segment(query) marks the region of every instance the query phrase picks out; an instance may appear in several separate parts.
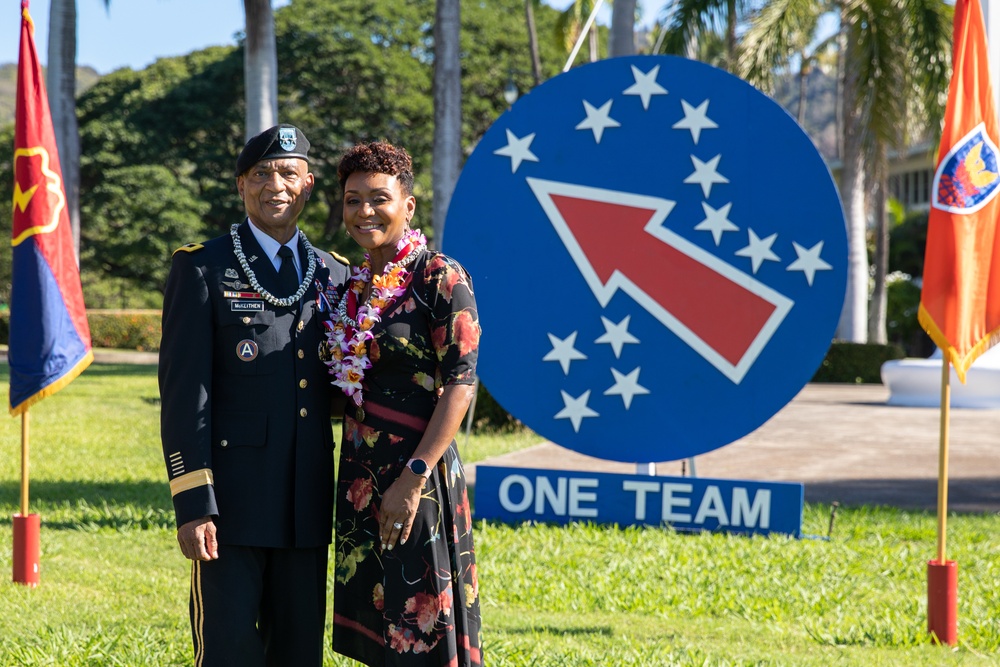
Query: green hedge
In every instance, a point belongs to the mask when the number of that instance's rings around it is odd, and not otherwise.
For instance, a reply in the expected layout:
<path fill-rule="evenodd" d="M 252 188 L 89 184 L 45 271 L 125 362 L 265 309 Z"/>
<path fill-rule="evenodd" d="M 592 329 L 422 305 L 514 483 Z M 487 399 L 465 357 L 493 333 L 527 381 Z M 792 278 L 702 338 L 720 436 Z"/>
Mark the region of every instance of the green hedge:
<path fill-rule="evenodd" d="M 812 380 L 814 382 L 839 383 L 881 383 L 881 365 L 887 361 L 906 357 L 903 347 L 893 344 L 882 344 L 834 342 Z"/>
<path fill-rule="evenodd" d="M 92 310 L 87 311 L 93 347 L 100 348 L 127 349 L 141 351 L 158 351 L 161 333 L 161 314 L 159 310 Z M 0 310 L 0 344 L 9 344 L 9 312 Z"/>
<path fill-rule="evenodd" d="M 92 343 L 95 348 L 104 348 L 125 349 L 141 351 L 158 351 L 161 335 L 161 312 L 157 310 L 88 310 L 88 316 L 91 332 Z"/>

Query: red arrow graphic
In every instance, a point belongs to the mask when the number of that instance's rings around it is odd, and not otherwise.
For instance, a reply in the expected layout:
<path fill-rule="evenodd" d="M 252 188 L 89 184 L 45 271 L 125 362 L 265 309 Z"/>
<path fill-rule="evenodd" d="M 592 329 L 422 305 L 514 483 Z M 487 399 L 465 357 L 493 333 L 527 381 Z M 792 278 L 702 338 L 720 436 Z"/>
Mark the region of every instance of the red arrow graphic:
<path fill-rule="evenodd" d="M 734 382 L 739 383 L 793 304 L 789 299 L 662 226 L 675 203 L 666 199 L 528 178 L 530 186 L 601 305 L 605 306 L 620 288 Z"/>

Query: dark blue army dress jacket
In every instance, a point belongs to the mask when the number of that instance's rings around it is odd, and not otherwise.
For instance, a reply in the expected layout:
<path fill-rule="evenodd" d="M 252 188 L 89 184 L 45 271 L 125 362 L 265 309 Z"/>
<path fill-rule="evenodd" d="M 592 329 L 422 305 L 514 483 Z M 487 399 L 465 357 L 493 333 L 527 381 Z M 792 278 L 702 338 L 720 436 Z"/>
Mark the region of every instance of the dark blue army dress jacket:
<path fill-rule="evenodd" d="M 347 280 L 347 265 L 318 250 L 314 279 L 299 302 L 287 308 L 273 305 L 254 292 L 234 253 L 233 239 L 228 234 L 202 244 L 191 244 L 174 253 L 164 298 L 162 340 L 159 356 L 159 380 L 161 399 L 161 439 L 178 526 L 204 516 L 214 516 L 220 543 L 264 547 L 318 547 L 331 541 L 334 476 L 333 442 L 330 413 L 331 387 L 326 367 L 318 358 L 329 308 L 323 294 Z M 282 298 L 277 273 L 244 221 L 238 231 L 244 253 L 262 288 Z M 299 254 L 305 274 L 307 253 L 300 240 Z"/>

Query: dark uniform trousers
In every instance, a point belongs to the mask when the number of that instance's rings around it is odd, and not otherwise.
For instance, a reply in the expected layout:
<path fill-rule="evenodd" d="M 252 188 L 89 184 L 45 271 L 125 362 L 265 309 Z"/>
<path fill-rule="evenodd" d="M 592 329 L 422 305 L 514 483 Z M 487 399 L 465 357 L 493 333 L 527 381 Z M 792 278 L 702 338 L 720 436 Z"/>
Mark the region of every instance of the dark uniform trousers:
<path fill-rule="evenodd" d="M 160 351 L 161 437 L 178 526 L 211 515 L 218 529 L 219 560 L 192 564 L 191 617 L 197 667 L 225 666 L 321 666 L 328 550 L 332 532 L 334 470 L 329 375 L 318 355 L 329 307 L 323 292 L 347 279 L 347 264 L 317 250 L 315 276 L 299 303 L 286 308 L 270 304 L 254 291 L 234 252 L 232 239 L 228 235 L 200 244 L 192 244 L 175 252 L 164 298 L 163 335 Z M 242 249 L 261 286 L 281 298 L 278 275 L 245 223 L 238 228 Z M 305 273 L 306 252 L 301 244 L 299 250 Z"/>

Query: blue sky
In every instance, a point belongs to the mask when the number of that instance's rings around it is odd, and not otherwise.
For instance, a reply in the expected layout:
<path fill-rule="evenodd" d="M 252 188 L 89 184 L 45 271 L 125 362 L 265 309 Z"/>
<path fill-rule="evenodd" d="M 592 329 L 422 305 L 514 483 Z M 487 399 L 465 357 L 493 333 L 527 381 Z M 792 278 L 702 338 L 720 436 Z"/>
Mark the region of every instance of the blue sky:
<path fill-rule="evenodd" d="M 124 66 L 142 69 L 161 57 L 181 55 L 212 45 L 235 44 L 235 35 L 243 29 L 243 4 L 241 0 L 111 0 L 110 9 L 105 9 L 103 0 L 77 0 L 78 21 L 77 60 L 80 65 L 89 65 L 102 74 Z M 0 14 L 0 63 L 17 63 L 20 23 L 20 3 L 16 0 L 6 0 L 7 7 Z M 35 39 L 41 62 L 45 64 L 49 18 L 49 0 L 31 0 L 29 10 L 36 26 Z M 638 0 L 647 24 L 661 11 L 667 0 Z M 544 0 L 551 6 L 564 9 L 572 0 Z M 606 25 L 610 20 L 610 13 L 605 6 L 598 20 Z M 274 0 L 273 7 L 288 5 L 288 0 Z"/>

